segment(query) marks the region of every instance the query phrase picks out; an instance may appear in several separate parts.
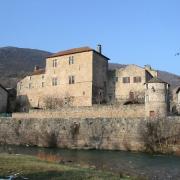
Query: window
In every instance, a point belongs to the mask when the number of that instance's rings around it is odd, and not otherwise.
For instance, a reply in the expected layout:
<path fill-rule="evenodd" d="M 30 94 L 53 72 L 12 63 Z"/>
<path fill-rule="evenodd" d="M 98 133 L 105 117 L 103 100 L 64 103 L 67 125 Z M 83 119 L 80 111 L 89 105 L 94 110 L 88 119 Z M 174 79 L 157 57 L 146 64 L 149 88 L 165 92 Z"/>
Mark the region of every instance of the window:
<path fill-rule="evenodd" d="M 57 67 L 57 59 L 54 59 L 53 62 L 53 66 L 54 68 Z"/>
<path fill-rule="evenodd" d="M 178 104 L 180 104 L 180 90 L 178 93 Z"/>
<path fill-rule="evenodd" d="M 69 65 L 74 64 L 74 56 L 70 56 L 69 59 Z"/>
<path fill-rule="evenodd" d="M 130 100 L 134 100 L 134 92 L 129 92 L 129 98 Z"/>
<path fill-rule="evenodd" d="M 118 77 L 115 77 L 115 81 L 118 82 Z"/>
<path fill-rule="evenodd" d="M 55 77 L 56 78 L 52 78 L 52 86 L 57 86 L 57 78 Z"/>
<path fill-rule="evenodd" d="M 22 88 L 22 82 L 20 82 L 19 90 L 23 89 Z"/>
<path fill-rule="evenodd" d="M 150 111 L 149 113 L 150 117 L 155 117 L 155 112 L 154 111 Z"/>
<path fill-rule="evenodd" d="M 32 83 L 29 83 L 29 89 L 33 88 L 32 87 Z"/>
<path fill-rule="evenodd" d="M 123 83 L 130 83 L 130 77 L 123 77 Z"/>
<path fill-rule="evenodd" d="M 134 83 L 140 83 L 141 81 L 141 77 L 139 76 L 133 78 Z"/>
<path fill-rule="evenodd" d="M 42 82 L 42 87 L 44 87 L 44 82 Z"/>
<path fill-rule="evenodd" d="M 69 84 L 74 84 L 75 82 L 75 77 L 73 76 L 69 76 Z"/>

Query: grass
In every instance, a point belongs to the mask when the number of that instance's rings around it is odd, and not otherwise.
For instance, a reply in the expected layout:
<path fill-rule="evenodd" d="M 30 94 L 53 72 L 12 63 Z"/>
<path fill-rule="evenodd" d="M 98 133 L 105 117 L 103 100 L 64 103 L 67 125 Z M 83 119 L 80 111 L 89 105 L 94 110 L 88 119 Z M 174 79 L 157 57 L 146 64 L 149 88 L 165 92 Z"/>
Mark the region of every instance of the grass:
<path fill-rule="evenodd" d="M 59 163 L 45 161 L 40 159 L 36 157 L 24 155 L 1 154 L 0 154 L 0 177 L 3 177 L 18 173 L 24 177 L 29 178 L 29 180 L 39 180 L 37 179 L 46 180 L 88 180 L 121 180 L 134 180 L 138 178 L 131 178 L 127 176 L 123 176 L 119 174 L 113 174 L 115 173 L 101 171 L 90 168 L 85 168 L 74 166 L 58 164 Z"/>

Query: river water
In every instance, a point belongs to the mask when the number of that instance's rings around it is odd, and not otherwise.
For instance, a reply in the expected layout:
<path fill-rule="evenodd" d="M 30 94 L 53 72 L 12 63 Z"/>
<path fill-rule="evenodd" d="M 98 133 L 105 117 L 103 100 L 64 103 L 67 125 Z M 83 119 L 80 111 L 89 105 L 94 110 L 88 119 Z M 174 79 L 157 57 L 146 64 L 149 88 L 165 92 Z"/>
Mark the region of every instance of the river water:
<path fill-rule="evenodd" d="M 0 153 L 7 152 L 15 154 L 24 154 L 36 156 L 40 153 L 51 154 L 56 155 L 63 158 L 64 161 L 69 162 L 73 164 L 78 164 L 83 166 L 85 165 L 98 168 L 96 169 L 103 169 L 115 172 L 120 173 L 124 172 L 131 175 L 138 175 L 148 177 L 148 179 L 157 180 L 180 180 L 180 156 L 166 155 L 155 155 L 143 153 L 137 153 L 121 151 L 117 151 L 95 150 L 74 150 L 54 148 L 41 148 L 33 147 L 11 146 L 0 146 Z"/>

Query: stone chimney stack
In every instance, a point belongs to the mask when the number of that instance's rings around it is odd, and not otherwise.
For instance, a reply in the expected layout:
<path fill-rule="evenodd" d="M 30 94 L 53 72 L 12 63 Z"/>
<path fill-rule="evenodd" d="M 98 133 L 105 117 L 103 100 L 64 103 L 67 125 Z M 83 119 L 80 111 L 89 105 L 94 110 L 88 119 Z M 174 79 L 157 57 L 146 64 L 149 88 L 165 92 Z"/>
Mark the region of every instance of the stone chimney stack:
<path fill-rule="evenodd" d="M 39 70 L 39 66 L 35 65 L 34 70 L 35 71 Z"/>
<path fill-rule="evenodd" d="M 98 51 L 101 55 L 102 51 L 102 47 L 99 43 L 97 46 L 97 53 Z"/>

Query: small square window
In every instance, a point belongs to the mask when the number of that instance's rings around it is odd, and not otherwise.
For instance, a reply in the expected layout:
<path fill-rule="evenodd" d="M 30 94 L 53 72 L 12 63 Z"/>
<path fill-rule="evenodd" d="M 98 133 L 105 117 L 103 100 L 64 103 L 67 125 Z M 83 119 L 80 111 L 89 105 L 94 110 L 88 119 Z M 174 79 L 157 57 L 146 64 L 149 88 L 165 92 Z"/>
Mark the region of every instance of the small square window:
<path fill-rule="evenodd" d="M 135 83 L 140 83 L 141 81 L 141 77 L 139 76 L 135 77 L 133 77 L 134 84 Z"/>
<path fill-rule="evenodd" d="M 123 77 L 123 83 L 130 83 L 130 77 Z"/>

